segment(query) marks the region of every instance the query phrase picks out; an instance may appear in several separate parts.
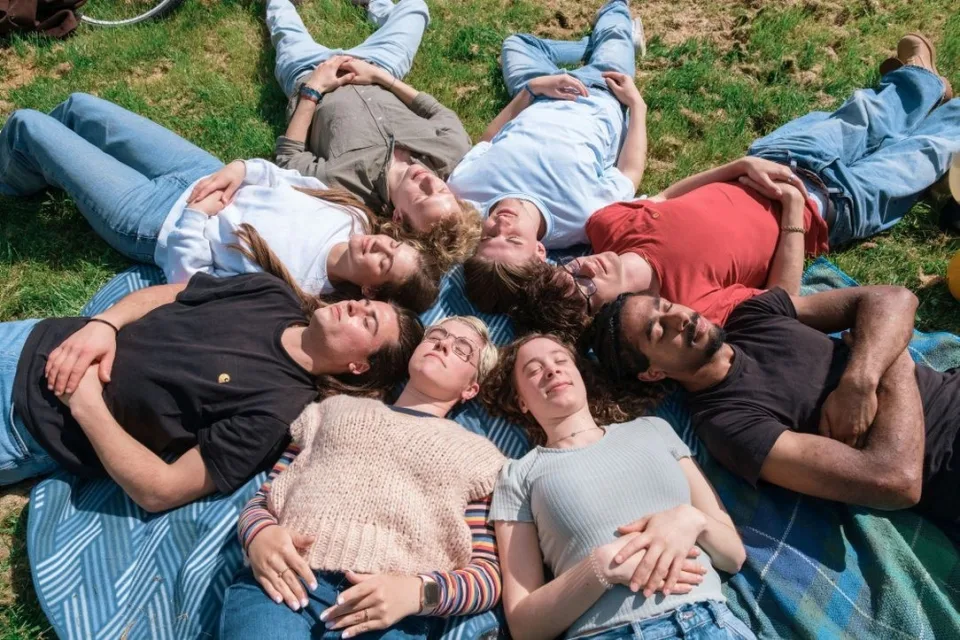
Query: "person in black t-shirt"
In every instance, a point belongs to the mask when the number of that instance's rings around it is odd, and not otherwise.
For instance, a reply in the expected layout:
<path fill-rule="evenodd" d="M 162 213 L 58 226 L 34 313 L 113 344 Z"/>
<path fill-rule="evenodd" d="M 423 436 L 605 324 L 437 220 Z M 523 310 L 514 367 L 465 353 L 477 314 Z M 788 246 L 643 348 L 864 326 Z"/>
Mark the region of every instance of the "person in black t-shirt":
<path fill-rule="evenodd" d="M 335 393 L 380 394 L 398 381 L 424 330 L 415 314 L 386 303 L 348 300 L 327 306 L 273 275 L 261 273 L 222 279 L 198 273 L 185 285 L 163 285 L 136 291 L 95 318 L 68 318 L 0 323 L 0 409 L 0 486 L 60 467 L 83 476 L 110 475 L 141 508 L 154 512 L 178 506 L 216 491 L 231 492 L 277 459 L 289 441 L 288 426 L 312 400 Z"/>
<path fill-rule="evenodd" d="M 761 479 L 808 495 L 881 509 L 900 509 L 914 506 L 940 523 L 956 542 L 960 537 L 960 460 L 952 456 L 960 451 L 960 370 L 942 373 L 912 361 L 907 350 L 917 303 L 913 293 L 898 287 L 853 287 L 800 297 L 775 289 L 737 306 L 722 330 L 688 308 L 655 297 L 623 296 L 603 309 L 593 329 L 593 348 L 609 374 L 617 380 L 650 383 L 672 378 L 688 390 L 693 423 L 697 433 L 720 463 L 755 485 Z M 826 334 L 849 329 L 853 331 L 839 340 Z"/>

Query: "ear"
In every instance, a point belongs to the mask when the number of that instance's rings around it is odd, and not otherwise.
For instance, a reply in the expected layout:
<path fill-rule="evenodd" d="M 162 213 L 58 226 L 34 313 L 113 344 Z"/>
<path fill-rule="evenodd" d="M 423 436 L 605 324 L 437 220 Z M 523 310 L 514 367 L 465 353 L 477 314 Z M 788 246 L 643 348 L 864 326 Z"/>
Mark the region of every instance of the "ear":
<path fill-rule="evenodd" d="M 348 368 L 349 372 L 353 375 L 360 375 L 366 373 L 370 368 L 369 362 L 365 361 L 359 361 L 357 362 L 352 362 L 348 364 Z"/>
<path fill-rule="evenodd" d="M 537 242 L 536 247 L 536 255 L 537 259 L 541 262 L 546 262 L 547 258 L 547 251 L 545 247 L 542 242 Z"/>
<path fill-rule="evenodd" d="M 394 210 L 391 218 L 394 223 L 398 224 L 402 224 L 403 219 L 402 212 L 398 206 L 394 203 Z"/>
<path fill-rule="evenodd" d="M 666 377 L 666 373 L 662 370 L 651 367 L 646 371 L 636 374 L 639 381 L 646 382 L 658 382 L 664 380 Z"/>
<path fill-rule="evenodd" d="M 361 292 L 363 297 L 372 300 L 376 298 L 378 291 L 376 287 L 367 285 L 361 287 Z"/>
<path fill-rule="evenodd" d="M 518 403 L 518 407 L 520 408 L 521 412 L 525 414 L 529 412 L 528 406 L 522 398 L 518 397 L 517 399 Z"/>
<path fill-rule="evenodd" d="M 480 390 L 480 386 L 477 382 L 473 382 L 461 392 L 460 399 L 461 402 L 466 402 L 474 398 L 478 394 Z"/>

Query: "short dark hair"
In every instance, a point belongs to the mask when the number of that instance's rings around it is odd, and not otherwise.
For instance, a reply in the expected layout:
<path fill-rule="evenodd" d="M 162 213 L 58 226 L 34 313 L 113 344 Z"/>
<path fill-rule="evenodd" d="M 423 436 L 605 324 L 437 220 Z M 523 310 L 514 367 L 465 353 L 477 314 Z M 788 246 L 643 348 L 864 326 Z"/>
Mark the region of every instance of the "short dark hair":
<path fill-rule="evenodd" d="M 547 265 L 536 258 L 517 264 L 513 264 L 491 260 L 475 254 L 464 262 L 465 291 L 468 298 L 479 311 L 486 313 L 509 313 L 513 307 L 523 303 L 525 298 L 523 293 L 530 280 Z"/>
<path fill-rule="evenodd" d="M 641 295 L 636 293 L 625 293 L 618 296 L 614 301 L 604 305 L 594 319 L 588 331 L 589 338 L 585 341 L 593 350 L 605 373 L 612 381 L 621 384 L 648 370 L 651 364 L 649 358 L 638 349 L 623 335 L 622 316 L 624 305 L 630 298 Z"/>

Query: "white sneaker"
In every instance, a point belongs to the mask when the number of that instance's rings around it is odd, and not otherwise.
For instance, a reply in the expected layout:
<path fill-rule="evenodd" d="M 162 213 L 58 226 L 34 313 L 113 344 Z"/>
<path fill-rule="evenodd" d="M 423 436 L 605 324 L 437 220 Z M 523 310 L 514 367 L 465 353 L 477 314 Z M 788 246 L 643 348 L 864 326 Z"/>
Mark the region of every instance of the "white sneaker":
<path fill-rule="evenodd" d="M 641 17 L 637 16 L 632 19 L 633 29 L 633 40 L 636 52 L 643 58 L 646 54 L 646 48 L 644 28 Z"/>

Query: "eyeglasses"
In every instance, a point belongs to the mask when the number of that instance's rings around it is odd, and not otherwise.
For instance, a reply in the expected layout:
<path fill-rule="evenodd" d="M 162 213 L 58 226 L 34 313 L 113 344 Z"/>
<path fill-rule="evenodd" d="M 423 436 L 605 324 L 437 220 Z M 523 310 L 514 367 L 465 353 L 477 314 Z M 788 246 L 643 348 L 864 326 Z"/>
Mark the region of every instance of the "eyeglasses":
<path fill-rule="evenodd" d="M 580 264 L 577 258 L 568 256 L 561 259 L 558 263 L 565 271 L 571 275 L 578 290 L 584 297 L 586 301 L 587 314 L 592 315 L 591 297 L 597 293 L 597 287 L 594 281 L 589 277 L 580 274 L 581 270 Z"/>
<path fill-rule="evenodd" d="M 442 327 L 433 327 L 426 332 L 423 339 L 426 342 L 441 343 L 449 337 L 453 337 L 453 343 L 452 352 L 465 362 L 470 363 L 476 350 L 472 342 L 463 337 L 455 336 Z"/>

